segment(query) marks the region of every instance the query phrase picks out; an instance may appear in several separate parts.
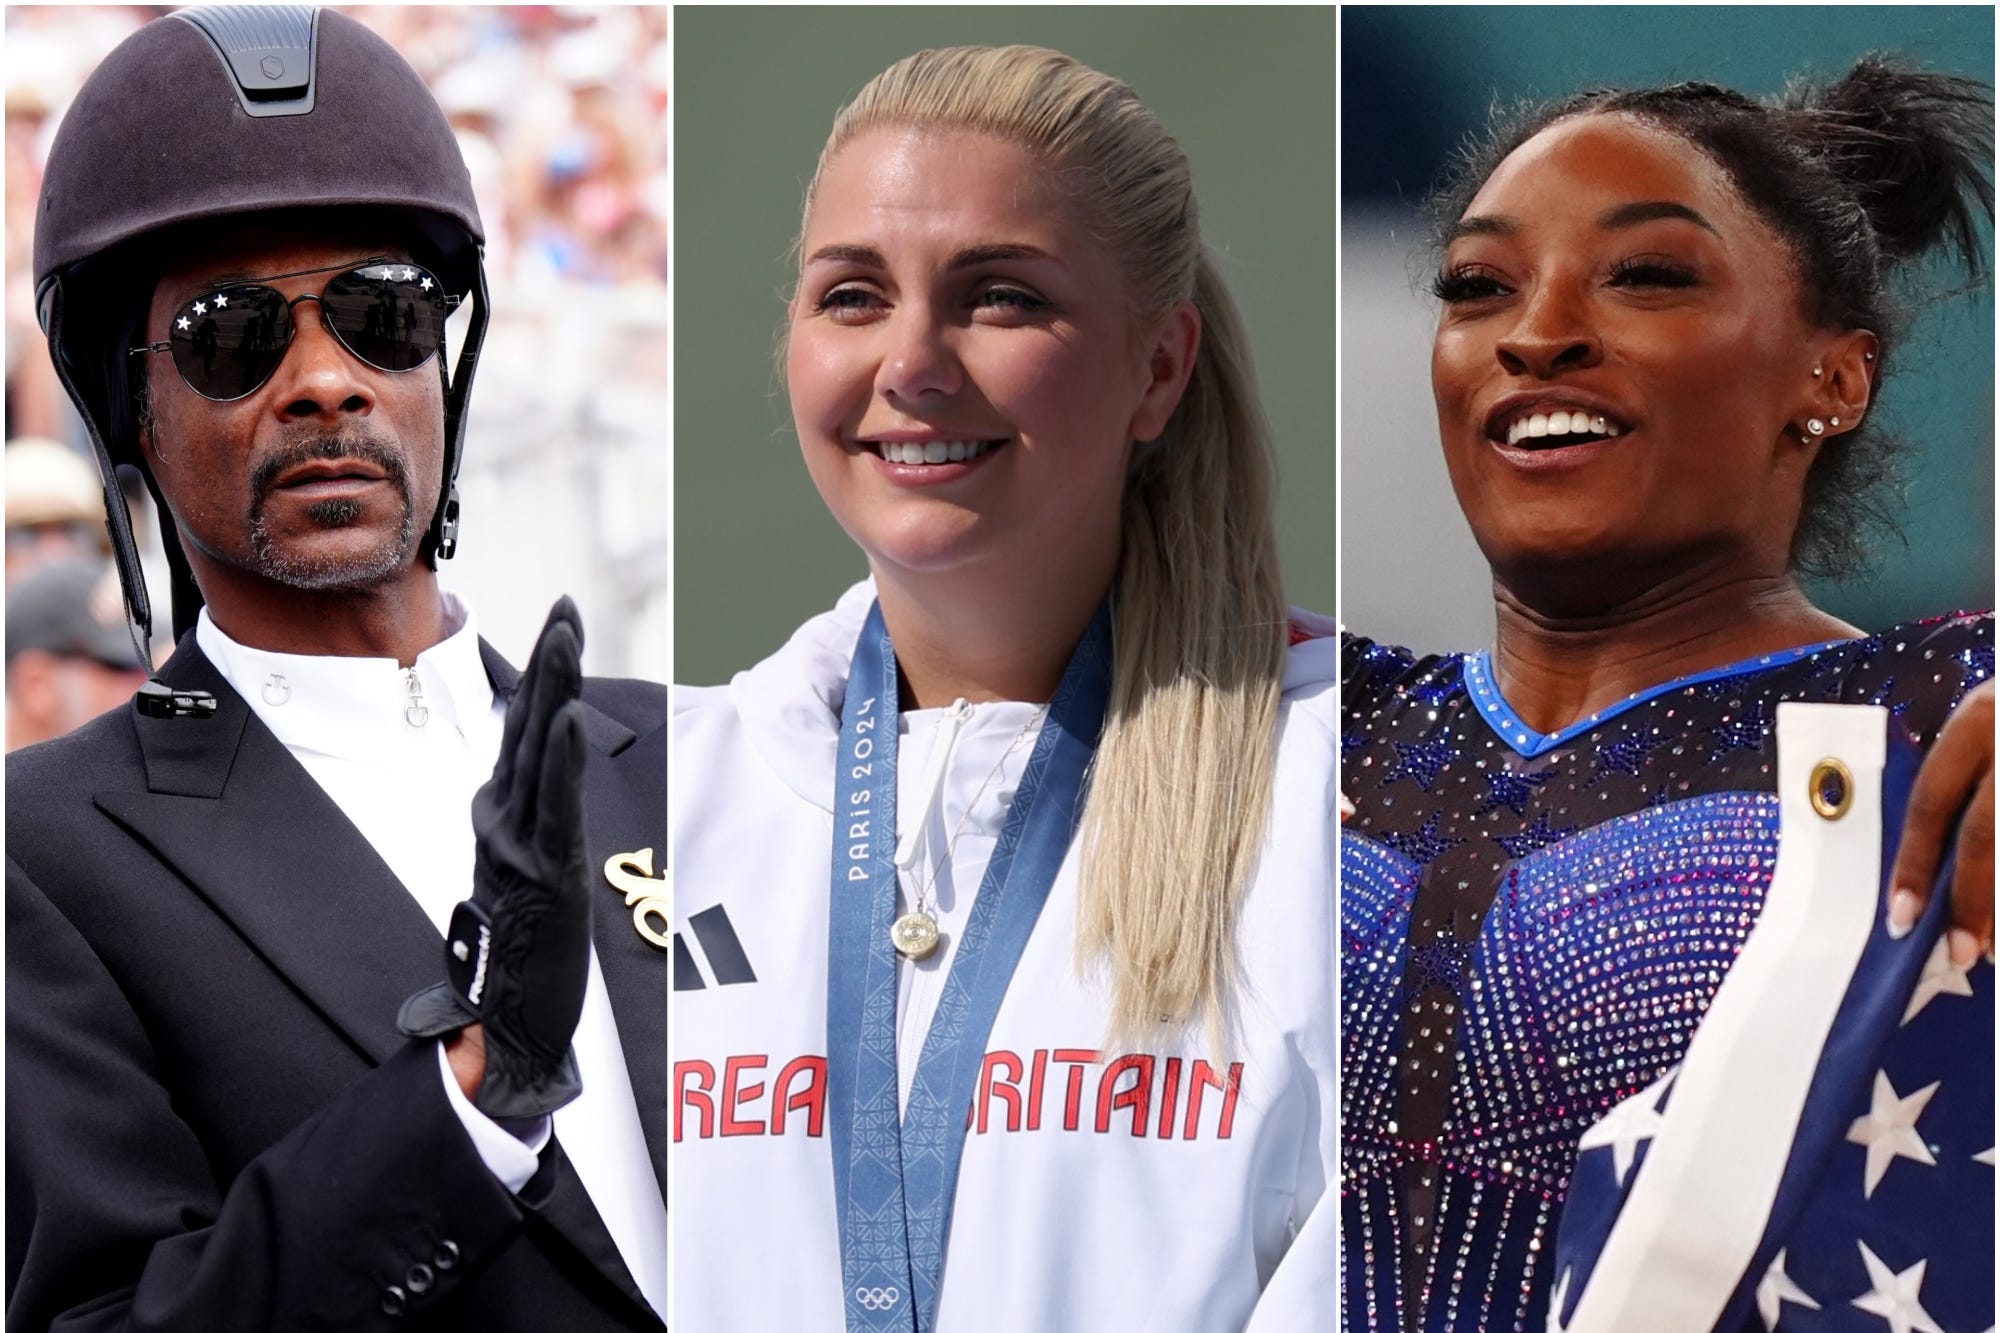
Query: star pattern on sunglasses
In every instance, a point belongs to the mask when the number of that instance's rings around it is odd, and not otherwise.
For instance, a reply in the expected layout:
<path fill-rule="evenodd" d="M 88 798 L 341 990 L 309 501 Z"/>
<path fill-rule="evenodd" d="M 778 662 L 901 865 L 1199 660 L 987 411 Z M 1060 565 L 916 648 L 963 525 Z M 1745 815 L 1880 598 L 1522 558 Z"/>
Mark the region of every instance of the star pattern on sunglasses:
<path fill-rule="evenodd" d="M 130 348 L 130 355 L 170 352 L 186 386 L 214 402 L 233 402 L 266 382 L 293 341 L 292 308 L 305 301 L 318 301 L 326 329 L 357 359 L 378 370 L 401 374 L 428 362 L 443 345 L 443 321 L 462 299 L 443 292 L 436 276 L 410 261 L 376 259 L 350 266 L 330 266 L 240 283 L 189 298 L 174 315 L 171 340 Z M 287 297 L 269 283 L 288 278 L 339 272 L 318 291 Z"/>

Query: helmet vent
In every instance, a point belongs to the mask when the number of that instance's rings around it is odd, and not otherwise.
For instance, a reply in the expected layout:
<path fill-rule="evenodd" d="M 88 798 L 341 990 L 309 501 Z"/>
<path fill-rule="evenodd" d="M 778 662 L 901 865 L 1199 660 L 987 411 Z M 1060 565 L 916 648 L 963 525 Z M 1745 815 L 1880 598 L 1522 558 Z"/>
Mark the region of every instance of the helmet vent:
<path fill-rule="evenodd" d="M 239 100 L 246 114 L 257 117 L 300 115 L 313 111 L 317 9 L 305 6 L 222 5 L 187 8 L 173 14 L 205 34 L 230 75 Z"/>

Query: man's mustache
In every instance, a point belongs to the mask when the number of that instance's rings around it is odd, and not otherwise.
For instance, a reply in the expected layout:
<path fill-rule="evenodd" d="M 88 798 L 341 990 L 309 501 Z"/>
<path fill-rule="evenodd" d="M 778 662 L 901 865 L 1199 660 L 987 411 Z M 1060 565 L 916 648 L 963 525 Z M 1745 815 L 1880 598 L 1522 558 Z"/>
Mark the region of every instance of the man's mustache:
<path fill-rule="evenodd" d="M 371 464 L 380 469 L 401 494 L 407 507 L 411 499 L 405 462 L 401 454 L 371 435 L 352 431 L 329 434 L 307 430 L 283 438 L 253 468 L 250 480 L 253 499 L 252 515 L 260 512 L 280 475 L 301 464 L 318 460 L 356 459 Z"/>

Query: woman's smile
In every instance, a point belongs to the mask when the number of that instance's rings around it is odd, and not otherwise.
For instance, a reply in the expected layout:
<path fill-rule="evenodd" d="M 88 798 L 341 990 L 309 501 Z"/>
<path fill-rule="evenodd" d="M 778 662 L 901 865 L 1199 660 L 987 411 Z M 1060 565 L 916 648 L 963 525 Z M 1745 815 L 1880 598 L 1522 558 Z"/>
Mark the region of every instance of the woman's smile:
<path fill-rule="evenodd" d="M 1548 474 L 1591 466 L 1614 448 L 1631 447 L 1625 412 L 1597 397 L 1571 390 L 1527 392 L 1507 395 L 1487 415 L 1486 437 L 1509 468 L 1532 474 Z"/>
<path fill-rule="evenodd" d="M 857 441 L 858 448 L 878 458 L 882 477 L 892 485 L 927 486 L 951 482 L 971 474 L 1011 441 L 1009 437 L 946 429 L 920 430 L 879 431 Z"/>

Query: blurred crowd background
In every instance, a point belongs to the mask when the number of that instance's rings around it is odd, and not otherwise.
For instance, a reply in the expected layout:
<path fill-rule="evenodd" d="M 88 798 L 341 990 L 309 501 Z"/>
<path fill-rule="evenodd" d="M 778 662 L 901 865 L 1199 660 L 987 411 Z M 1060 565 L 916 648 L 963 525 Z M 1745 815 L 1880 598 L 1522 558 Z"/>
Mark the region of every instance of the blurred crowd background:
<path fill-rule="evenodd" d="M 1430 345 L 1438 307 L 1425 290 L 1434 266 L 1417 208 L 1460 142 L 1487 125 L 1489 107 L 1563 96 L 1584 88 L 1708 80 L 1757 96 L 1777 93 L 1791 76 L 1837 77 L 1868 50 L 1898 53 L 1925 68 L 1993 81 L 1994 28 L 1991 8 L 1967 6 L 1673 6 L 1348 6 L 1341 9 L 1341 472 L 1340 612 L 1350 629 L 1424 651 L 1473 650 L 1489 644 L 1494 627 L 1489 575 L 1458 510 L 1442 463 L 1429 378 Z M 1908 545 L 1889 544 L 1871 577 L 1812 589 L 1822 606 L 1871 631 L 1954 609 L 1994 606 L 1994 308 L 1991 284 L 1962 294 L 1963 274 L 1946 270 L 1919 275 L 1917 319 L 1875 412 L 1915 445 L 1904 525 Z"/>
<path fill-rule="evenodd" d="M 458 133 L 487 233 L 486 263 L 494 311 L 476 381 L 459 486 L 463 509 L 460 555 L 440 567 L 441 580 L 472 603 L 482 632 L 515 662 L 523 661 L 551 601 L 562 592 L 575 596 L 587 626 L 586 670 L 667 680 L 671 658 L 668 302 L 668 47 L 666 6 L 337 6 L 393 43 L 427 81 Z M 81 424 L 56 379 L 34 315 L 33 226 L 43 161 L 67 105 L 99 59 L 128 35 L 174 6 L 7 6 L 5 22 L 5 378 L 8 748 L 57 733 L 120 701 L 139 680 L 109 569 L 99 485 Z M 154 551 L 153 599 L 162 635 L 171 627 L 150 504 L 136 488 L 134 510 Z"/>

